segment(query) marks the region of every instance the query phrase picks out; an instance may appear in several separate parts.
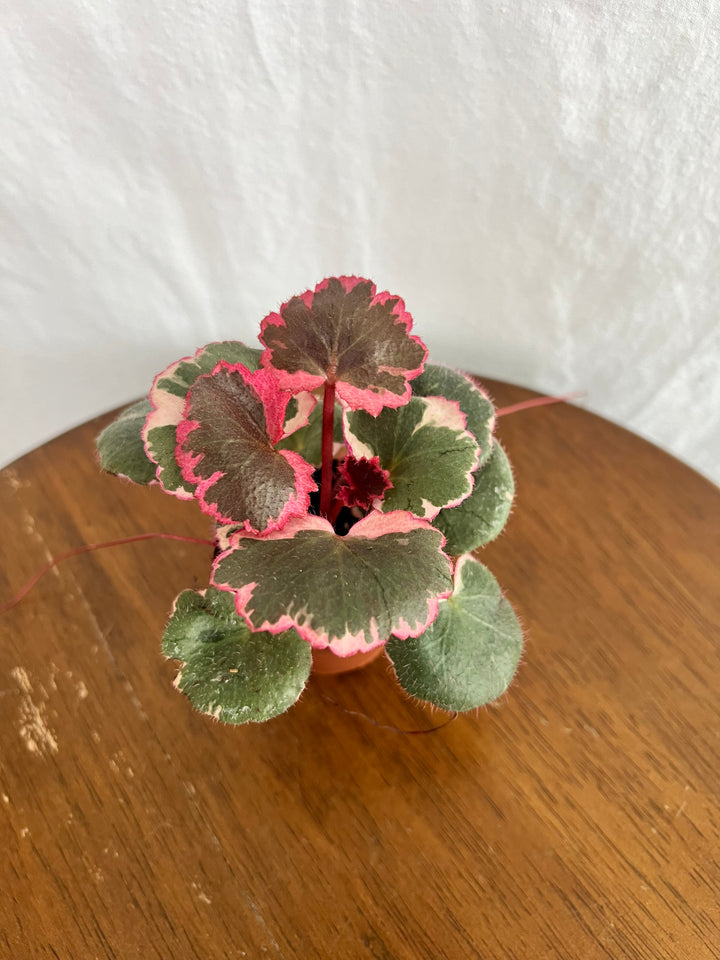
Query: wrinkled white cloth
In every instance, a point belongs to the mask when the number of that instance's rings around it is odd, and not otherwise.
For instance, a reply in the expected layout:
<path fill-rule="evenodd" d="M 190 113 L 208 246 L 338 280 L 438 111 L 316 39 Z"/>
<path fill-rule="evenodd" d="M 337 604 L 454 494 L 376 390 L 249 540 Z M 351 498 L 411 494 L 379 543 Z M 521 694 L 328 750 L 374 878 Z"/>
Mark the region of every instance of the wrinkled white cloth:
<path fill-rule="evenodd" d="M 360 0 L 203 0 L 65 0 L 8 0 L 0 9 L 0 404 L 5 414 L 0 440 L 0 462 L 6 462 L 56 433 L 145 392 L 156 370 L 214 338 L 255 339 L 258 321 L 283 300 L 333 273 L 360 273 L 404 298 L 433 359 L 552 393 L 586 390 L 585 405 L 631 428 L 720 481 L 720 0 L 521 0 L 515 3 Z"/>

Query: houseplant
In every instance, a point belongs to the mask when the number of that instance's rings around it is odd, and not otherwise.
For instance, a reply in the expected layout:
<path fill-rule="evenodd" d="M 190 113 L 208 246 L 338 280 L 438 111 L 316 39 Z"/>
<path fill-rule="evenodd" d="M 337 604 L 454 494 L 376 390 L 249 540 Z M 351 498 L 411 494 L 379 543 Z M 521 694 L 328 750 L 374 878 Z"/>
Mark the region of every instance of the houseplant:
<path fill-rule="evenodd" d="M 158 374 L 147 399 L 130 406 L 97 439 L 99 458 L 104 469 L 140 484 L 154 483 L 177 498 L 194 501 L 216 524 L 216 553 L 207 589 L 183 591 L 176 599 L 163 639 L 164 654 L 182 663 L 175 682 L 198 709 L 228 723 L 266 720 L 285 711 L 300 696 L 311 670 L 313 649 L 348 659 L 384 647 L 401 686 L 413 696 L 447 710 L 469 710 L 501 696 L 515 672 L 523 642 L 518 620 L 491 573 L 471 553 L 498 535 L 509 515 L 514 490 L 509 461 L 493 434 L 495 411 L 489 397 L 464 374 L 430 363 L 402 300 L 357 277 L 330 278 L 281 306 L 262 321 L 258 349 L 236 342 L 211 343 Z"/>

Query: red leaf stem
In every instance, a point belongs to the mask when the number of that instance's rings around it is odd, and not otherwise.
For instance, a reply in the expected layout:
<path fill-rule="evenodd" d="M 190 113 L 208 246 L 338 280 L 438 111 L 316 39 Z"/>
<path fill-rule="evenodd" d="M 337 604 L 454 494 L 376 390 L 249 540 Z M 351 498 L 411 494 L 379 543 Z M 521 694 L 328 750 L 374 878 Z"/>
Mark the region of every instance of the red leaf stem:
<path fill-rule="evenodd" d="M 4 614 L 21 602 L 42 577 L 60 563 L 75 556 L 101 549 L 152 539 L 161 539 L 185 542 L 209 546 L 215 546 L 214 541 L 204 539 L 164 533 L 146 533 L 109 541 L 92 544 L 87 544 L 73 549 L 54 558 L 38 571 L 13 599 L 0 608 L 0 615 Z"/>
<path fill-rule="evenodd" d="M 324 390 L 323 407 L 321 457 L 320 510 L 320 515 L 327 518 L 329 516 L 332 502 L 333 471 L 333 445 L 335 402 L 335 382 L 326 381 Z"/>
<path fill-rule="evenodd" d="M 558 403 L 566 402 L 584 397 L 584 392 L 575 392 L 570 394 L 562 396 L 545 396 L 531 399 L 524 401 L 502 408 L 496 409 L 495 413 L 497 417 L 501 417 L 528 409 Z"/>

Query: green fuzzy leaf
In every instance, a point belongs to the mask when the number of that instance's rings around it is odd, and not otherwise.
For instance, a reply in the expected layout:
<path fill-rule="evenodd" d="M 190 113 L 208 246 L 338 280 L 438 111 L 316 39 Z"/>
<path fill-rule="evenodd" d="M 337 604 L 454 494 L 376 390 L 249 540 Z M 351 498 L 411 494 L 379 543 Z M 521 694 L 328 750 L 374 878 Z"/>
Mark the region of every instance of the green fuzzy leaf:
<path fill-rule="evenodd" d="M 441 601 L 437 618 L 420 637 L 403 640 L 392 638 L 385 648 L 394 665 L 399 683 L 411 695 L 446 710 L 465 711 L 487 704 L 502 695 L 509 685 L 516 671 L 522 649 L 522 628 L 510 604 L 502 595 L 499 585 L 489 570 L 467 554 L 457 562 L 453 595 Z"/>
<path fill-rule="evenodd" d="M 442 398 L 416 398 L 400 409 L 385 409 L 376 418 L 363 411 L 346 411 L 344 415 L 347 444 L 355 457 L 379 458 L 380 466 L 389 473 L 392 489 L 387 490 L 379 506 L 382 511 L 407 510 L 420 517 L 434 517 L 442 507 L 461 502 L 472 490 L 471 474 L 478 462 L 479 450 L 475 439 L 464 427 L 464 418 L 456 403 Z"/>
<path fill-rule="evenodd" d="M 413 395 L 421 397 L 440 396 L 457 402 L 466 417 L 466 428 L 476 439 L 480 447 L 480 466 L 490 457 L 492 445 L 492 435 L 495 423 L 495 409 L 493 403 L 466 375 L 445 366 L 430 364 L 426 364 L 424 372 L 412 381 Z"/>
<path fill-rule="evenodd" d="M 500 444 L 494 440 L 491 457 L 474 475 L 474 490 L 467 499 L 454 508 L 442 510 L 432 522 L 446 537 L 445 552 L 454 556 L 471 552 L 496 538 L 504 527 L 510 512 L 514 495 L 514 479 L 508 458 Z"/>
<path fill-rule="evenodd" d="M 279 630 L 292 626 L 315 647 L 329 646 L 343 656 L 383 643 L 392 632 L 405 636 L 422 631 L 436 613 L 438 599 L 452 589 L 449 559 L 441 551 L 442 536 L 427 523 L 406 513 L 382 515 L 373 512 L 351 528 L 345 537 L 336 535 L 328 521 L 313 516 L 291 521 L 270 537 L 236 536 L 233 547 L 217 559 L 212 581 L 238 591 L 238 609 L 255 629 Z"/>
<path fill-rule="evenodd" d="M 224 341 L 209 344 L 197 351 L 195 355 L 171 364 L 164 372 L 157 377 L 150 394 L 153 409 L 144 427 L 144 437 L 149 455 L 156 465 L 157 478 L 165 490 L 183 499 L 191 499 L 196 485 L 184 479 L 175 458 L 176 445 L 176 428 L 182 418 L 187 393 L 199 376 L 211 373 L 221 360 L 233 364 L 241 363 L 251 372 L 258 369 L 261 351 L 247 346 L 239 341 Z"/>
<path fill-rule="evenodd" d="M 183 499 L 191 499 L 196 485 L 183 479 L 180 467 L 176 460 L 175 454 L 177 447 L 177 424 L 166 424 L 147 431 L 148 447 L 156 464 L 156 470 L 163 489 L 175 494 Z"/>
<path fill-rule="evenodd" d="M 243 619 L 236 614 L 233 594 L 210 587 L 205 591 L 184 590 L 177 599 L 163 638 L 163 651 L 167 657 L 184 661 L 175 683 L 198 710 L 228 724 L 264 721 L 283 713 L 299 698 L 310 672 L 312 660 L 310 645 L 292 630 L 277 634 L 251 632 Z"/>
<path fill-rule="evenodd" d="M 138 484 L 148 484 L 156 480 L 156 465 L 146 456 L 142 435 L 142 428 L 151 409 L 150 400 L 144 399 L 133 404 L 121 412 L 115 421 L 105 428 L 97 438 L 96 442 L 101 467 L 110 473 L 124 477 Z"/>
<path fill-rule="evenodd" d="M 260 367 L 261 350 L 249 347 L 238 341 L 224 341 L 209 344 L 197 351 L 194 357 L 184 359 L 168 368 L 167 374 L 160 377 L 155 385 L 156 389 L 167 392 L 184 399 L 188 391 L 200 375 L 211 373 L 220 361 L 224 361 L 231 364 L 243 364 L 251 373 Z"/>

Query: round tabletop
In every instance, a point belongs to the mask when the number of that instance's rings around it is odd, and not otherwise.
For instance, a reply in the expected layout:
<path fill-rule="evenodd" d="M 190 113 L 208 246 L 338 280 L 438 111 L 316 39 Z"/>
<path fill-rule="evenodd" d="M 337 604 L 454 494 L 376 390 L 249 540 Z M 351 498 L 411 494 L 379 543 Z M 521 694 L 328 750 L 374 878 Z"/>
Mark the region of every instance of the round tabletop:
<path fill-rule="evenodd" d="M 171 684 L 176 668 L 159 653 L 163 626 L 178 591 L 207 584 L 211 548 L 182 542 L 146 541 L 73 557 L 48 574 L 21 603 L 0 617 L 0 889 L 0 955 L 14 958 L 212 960 L 246 957 L 531 960 L 714 958 L 720 957 L 720 588 L 720 491 L 692 470 L 639 438 L 576 407 L 559 404 L 502 417 L 498 432 L 515 468 L 517 503 L 503 536 L 480 552 L 524 622 L 527 644 L 517 678 L 501 701 L 421 737 L 402 732 L 434 727 L 445 718 L 403 695 L 384 657 L 354 674 L 312 678 L 298 705 L 270 723 L 230 728 L 196 713 Z M 12 597 L 49 558 L 81 545 L 155 531 L 207 538 L 209 521 L 191 504 L 103 475 L 94 458 L 94 437 L 110 418 L 103 416 L 40 448 L 0 473 L 0 605 Z M 528 391 L 485 380 L 500 406 L 526 399 Z"/>

